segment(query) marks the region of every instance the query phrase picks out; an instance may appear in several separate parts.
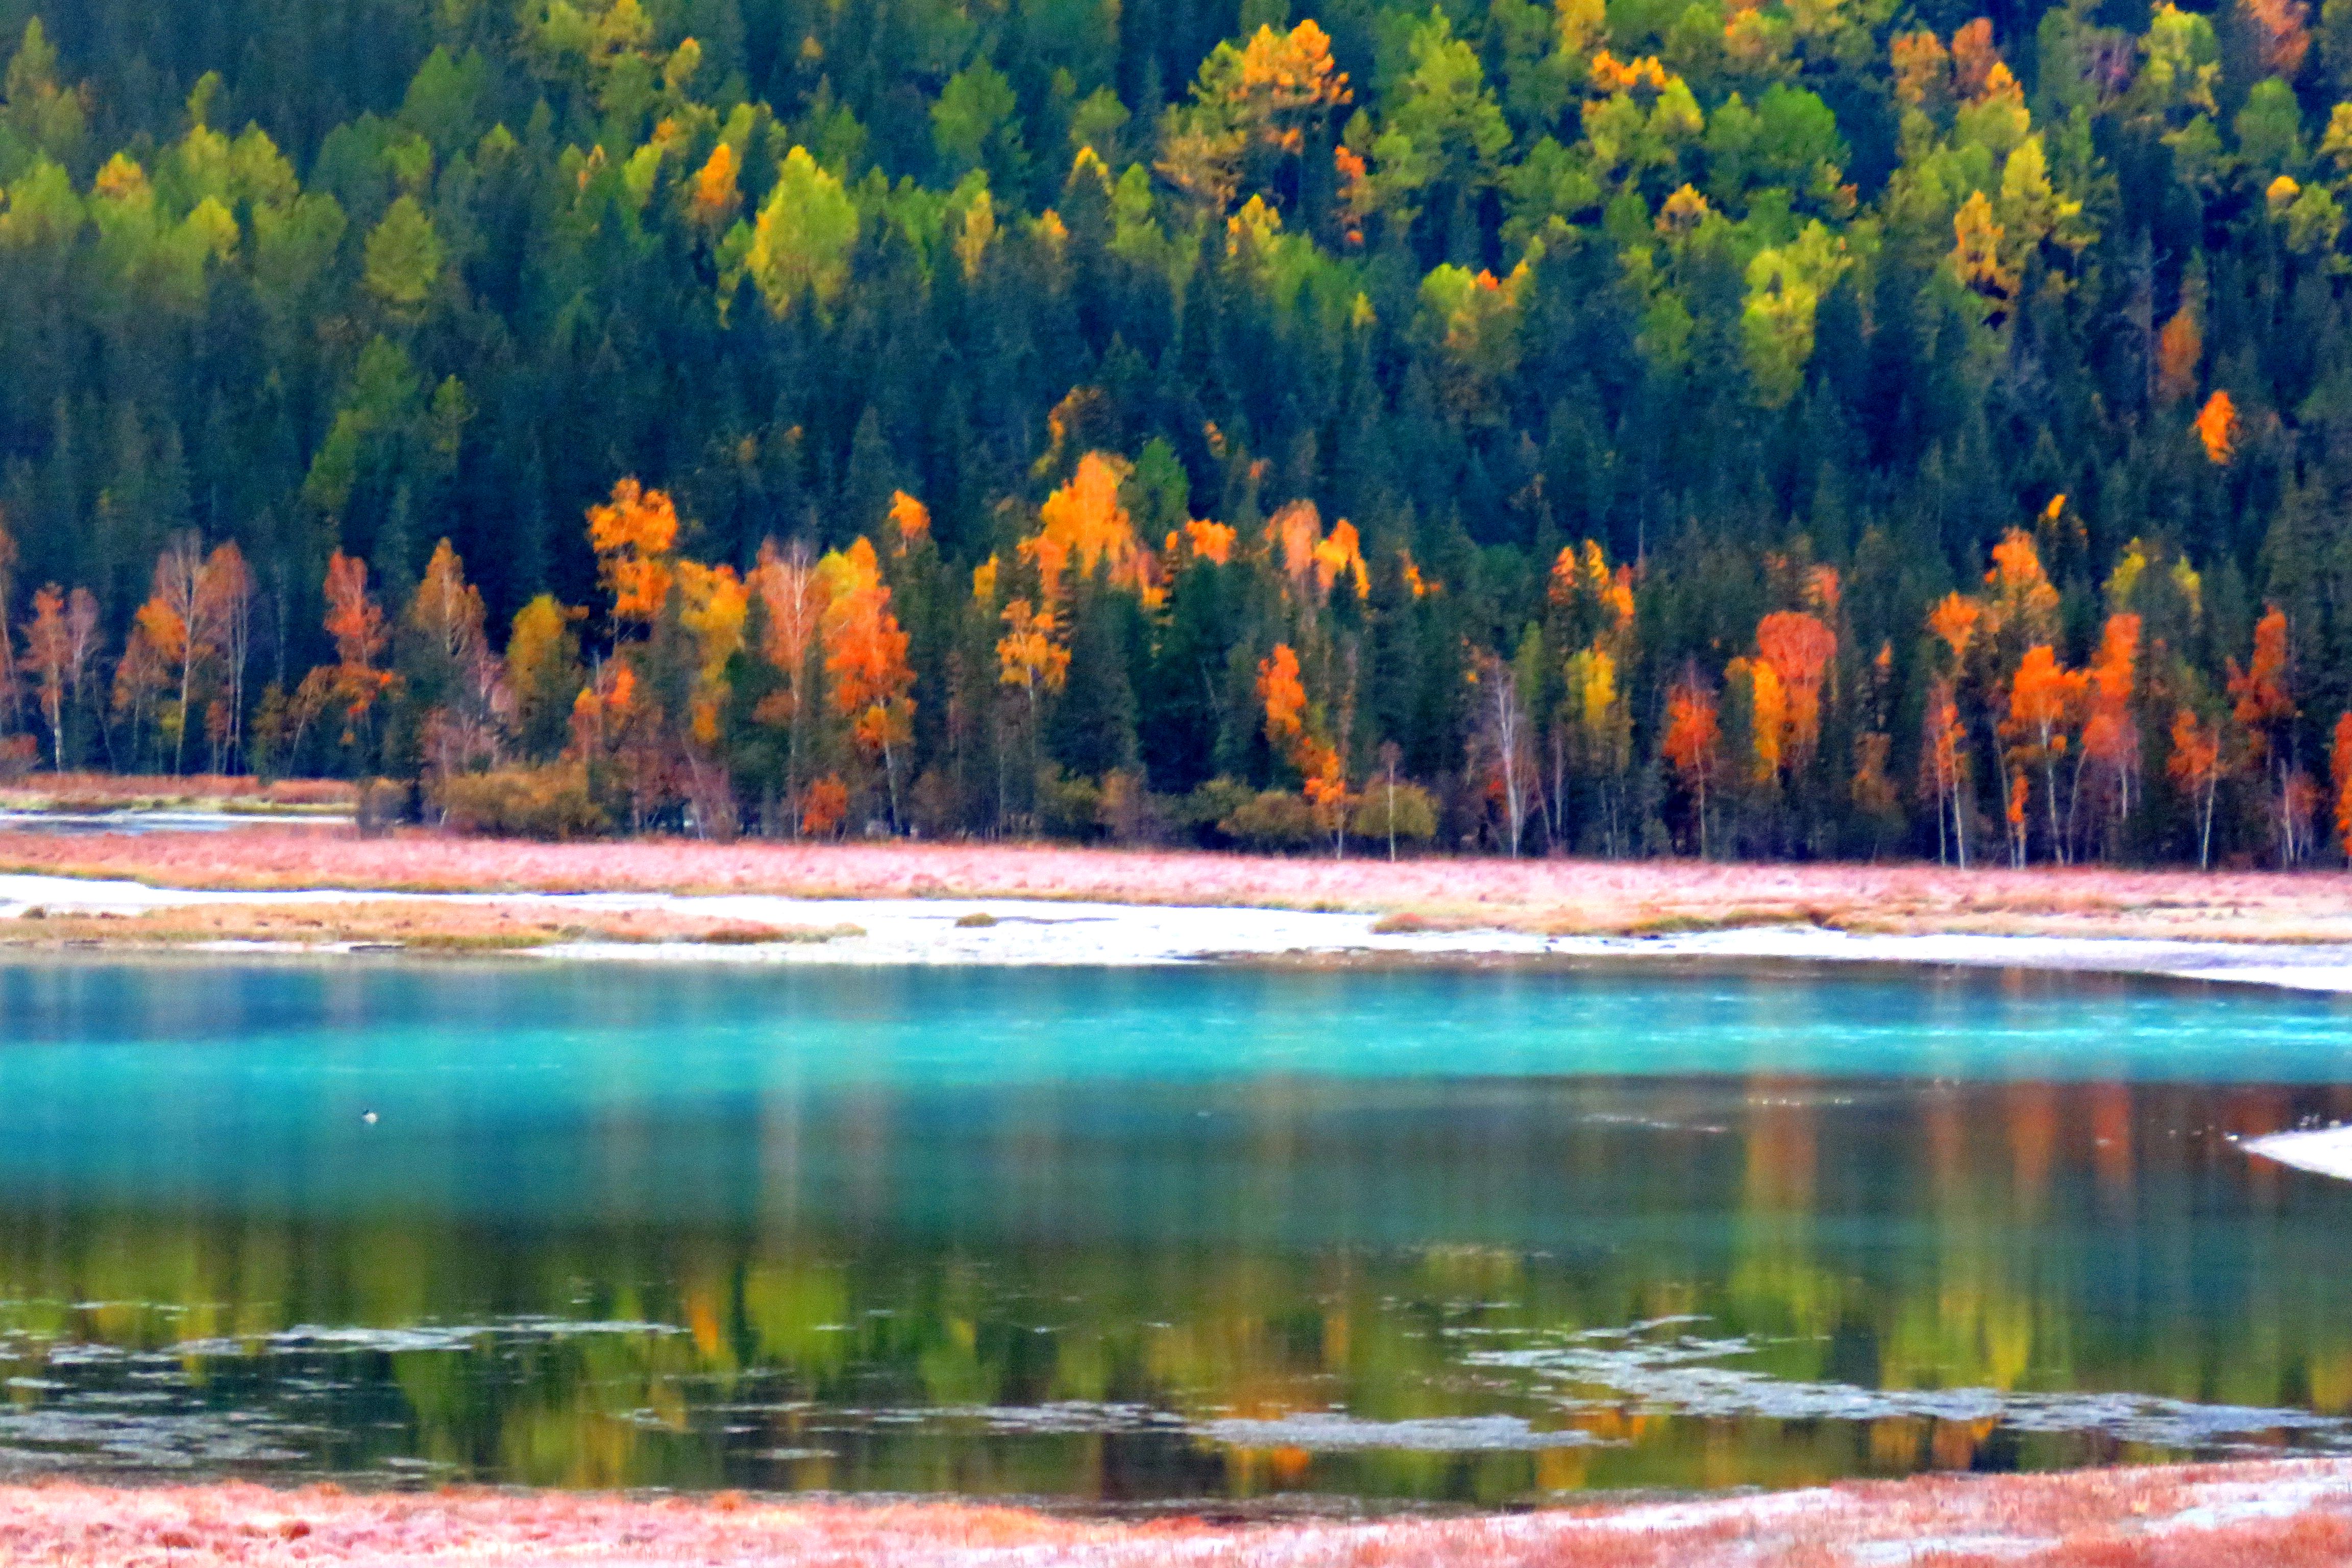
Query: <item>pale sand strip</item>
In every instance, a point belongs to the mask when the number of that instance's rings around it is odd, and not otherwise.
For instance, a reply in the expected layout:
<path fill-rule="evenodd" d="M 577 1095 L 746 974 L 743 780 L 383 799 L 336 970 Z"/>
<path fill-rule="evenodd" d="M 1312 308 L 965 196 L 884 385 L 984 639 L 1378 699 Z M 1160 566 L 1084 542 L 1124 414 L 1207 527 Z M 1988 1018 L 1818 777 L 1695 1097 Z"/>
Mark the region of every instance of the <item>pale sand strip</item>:
<path fill-rule="evenodd" d="M 1873 934 L 1782 925 L 1648 936 L 1555 936 L 1502 930 L 1381 931 L 1371 913 L 990 900 L 804 900 L 769 895 L 680 895 L 646 892 L 425 894 L 341 889 L 256 891 L 189 889 L 48 876 L 0 876 L 0 921 L 39 909 L 53 914 L 131 914 L 205 905 L 311 905 L 414 901 L 610 912 L 649 910 L 787 929 L 854 925 L 862 932 L 824 942 L 720 947 L 689 942 L 573 942 L 531 950 L 537 956 L 621 960 L 845 964 L 1142 965 L 1230 959 L 1302 957 L 1618 958 L 1683 957 L 1920 963 L 2150 975 L 2352 994 L 2352 947 L 2042 936 Z"/>

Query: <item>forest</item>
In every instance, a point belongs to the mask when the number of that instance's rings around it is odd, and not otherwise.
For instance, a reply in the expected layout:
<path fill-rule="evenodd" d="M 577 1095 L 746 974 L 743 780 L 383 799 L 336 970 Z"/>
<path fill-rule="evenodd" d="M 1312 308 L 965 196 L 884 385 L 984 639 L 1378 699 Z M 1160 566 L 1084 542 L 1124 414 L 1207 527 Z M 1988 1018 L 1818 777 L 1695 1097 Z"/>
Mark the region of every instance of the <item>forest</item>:
<path fill-rule="evenodd" d="M 1036 837 L 1338 853 L 1933 858 L 1957 864 L 2339 865 L 2352 844 L 2352 0 L 1956 5 L 1921 0 L 0 0 L 0 769 L 365 778 L 425 820 L 487 832 Z"/>

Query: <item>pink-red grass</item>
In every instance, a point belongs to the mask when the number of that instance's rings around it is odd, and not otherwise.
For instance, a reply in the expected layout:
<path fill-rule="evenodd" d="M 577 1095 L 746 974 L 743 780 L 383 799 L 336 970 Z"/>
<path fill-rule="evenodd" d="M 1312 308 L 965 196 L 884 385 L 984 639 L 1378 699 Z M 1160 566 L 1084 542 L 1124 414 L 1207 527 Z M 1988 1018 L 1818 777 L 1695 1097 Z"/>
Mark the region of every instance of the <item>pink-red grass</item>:
<path fill-rule="evenodd" d="M 1031 1568 L 1844 1568 L 1895 1561 L 1948 1568 L 2019 1564 L 2072 1568 L 2336 1568 L 2352 1560 L 2352 1461 L 2306 1461 L 1999 1478 L 1928 1478 L 1764 1497 L 1469 1518 L 1213 1526 L 1192 1520 L 1127 1525 L 962 1502 L 866 1504 L 719 1496 L 693 1500 L 454 1489 L 429 1494 L 353 1495 L 328 1486 L 283 1492 L 245 1484 L 140 1489 L 63 1482 L 0 1489 L 0 1564 L 68 1568 L 221 1568 L 227 1564 L 598 1565 L 640 1563 L 866 1565 L 943 1568 L 1019 1563 Z"/>
<path fill-rule="evenodd" d="M 812 897 L 985 897 L 1368 910 L 1433 924 L 1502 925 L 1559 932 L 1649 932 L 1738 924 L 1802 922 L 1867 931 L 2186 937 L 2283 941 L 2352 941 L 2352 877 L 2339 871 L 2280 874 L 2052 868 L 1960 871 L 1925 866 L 1782 865 L 1429 858 L 1398 863 L 1023 845 L 711 843 L 663 839 L 554 845 L 468 838 L 413 829 L 382 840 L 269 826 L 230 834 L 0 835 L 0 869 L 131 879 L 180 888 L 341 888 L 423 891 L 621 890 L 770 893 Z"/>

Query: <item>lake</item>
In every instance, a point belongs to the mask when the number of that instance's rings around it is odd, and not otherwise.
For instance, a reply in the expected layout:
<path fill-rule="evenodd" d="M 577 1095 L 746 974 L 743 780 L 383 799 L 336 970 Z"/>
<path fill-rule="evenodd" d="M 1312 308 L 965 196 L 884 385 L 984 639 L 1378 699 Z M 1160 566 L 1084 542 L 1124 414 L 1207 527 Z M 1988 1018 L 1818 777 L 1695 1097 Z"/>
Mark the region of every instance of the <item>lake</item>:
<path fill-rule="evenodd" d="M 0 1471 L 984 1494 L 1139 1507 L 1337 1500 L 1507 1504 L 1597 1489 L 1779 1485 L 1934 1468 L 2011 1468 L 2352 1446 L 2352 1186 L 2249 1158 L 2230 1139 L 2352 1116 L 2352 1006 L 2284 992 L 2028 973 L 1622 963 L 1545 968 L 930 970 L 86 955 L 0 961 Z"/>

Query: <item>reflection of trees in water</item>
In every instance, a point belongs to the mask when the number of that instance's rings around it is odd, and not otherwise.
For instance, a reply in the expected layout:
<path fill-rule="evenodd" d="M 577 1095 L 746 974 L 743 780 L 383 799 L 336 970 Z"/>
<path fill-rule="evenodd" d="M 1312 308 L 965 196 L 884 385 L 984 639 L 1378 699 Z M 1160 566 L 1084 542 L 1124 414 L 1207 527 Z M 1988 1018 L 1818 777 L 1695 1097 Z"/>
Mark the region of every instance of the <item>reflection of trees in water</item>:
<path fill-rule="evenodd" d="M 16 1206 L 0 1217 L 0 1377 L 88 1378 L 46 1351 L 52 1342 L 150 1352 L 224 1341 L 184 1363 L 197 1398 L 264 1406 L 322 1375 L 353 1426 L 330 1445 L 339 1465 L 414 1454 L 469 1476 L 583 1486 L 754 1484 L 1113 1495 L 1315 1486 L 1486 1500 L 1581 1486 L 1788 1483 L 1864 1471 L 2131 1457 L 2097 1435 L 2015 1436 L 1990 1424 L 1895 1415 L 1867 1422 L 1661 1415 L 1591 1387 L 1573 1408 L 1538 1380 L 1463 1362 L 1467 1348 L 1555 1342 L 1580 1331 L 1692 1313 L 1696 1333 L 1750 1342 L 1737 1366 L 1795 1382 L 1910 1389 L 2123 1390 L 2196 1401 L 2352 1413 L 2352 1324 L 2337 1308 L 2352 1193 L 2250 1163 L 2221 1136 L 2352 1112 L 2346 1089 L 2025 1084 L 1890 1092 L 1883 1086 L 1759 1079 L 1664 1085 L 1510 1086 L 1433 1117 L 1434 1090 L 1349 1101 L 1340 1125 L 1307 1087 L 1265 1100 L 1223 1151 L 1235 1168 L 1121 1233 L 1105 1215 L 1127 1199 L 1098 1163 L 1100 1134 L 1068 1106 L 1008 1106 L 987 1145 L 1022 1173 L 1010 1192 L 933 1194 L 929 1231 L 908 1237 L 882 1225 L 915 1173 L 894 1163 L 891 1104 L 860 1106 L 847 1184 L 819 1173 L 810 1130 L 780 1107 L 764 1113 L 753 1203 L 735 1227 L 582 1226 L 518 1232 L 427 1220 L 331 1221 Z M 1175 1430 L 1138 1431 L 1141 1411 L 1263 1420 L 1338 1407 L 1362 1423 L 1517 1414 L 1539 1430 L 1574 1425 L 1601 1446 L 1479 1453 L 1232 1451 Z M 487 1334 L 460 1347 L 264 1352 L 266 1337 L 301 1325 L 486 1324 L 532 1315 L 661 1329 Z M 926 1168 L 970 1183 L 990 1161 Z M 1297 1236 L 1302 1205 L 1320 1227 L 1319 1245 Z M 19 1406 L 59 1395 L 17 1384 Z M 648 1159 L 632 1133 L 618 1166 Z"/>

